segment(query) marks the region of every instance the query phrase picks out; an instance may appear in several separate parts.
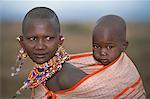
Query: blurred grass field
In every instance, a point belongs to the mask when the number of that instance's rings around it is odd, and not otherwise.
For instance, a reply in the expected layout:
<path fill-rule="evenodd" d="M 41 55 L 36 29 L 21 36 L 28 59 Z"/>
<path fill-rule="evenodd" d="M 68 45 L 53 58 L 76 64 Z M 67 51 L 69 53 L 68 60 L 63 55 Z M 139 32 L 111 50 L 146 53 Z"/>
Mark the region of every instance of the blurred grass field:
<path fill-rule="evenodd" d="M 15 62 L 19 47 L 20 47 L 17 41 L 16 40 L 16 36 L 20 35 L 21 33 L 21 25 L 22 24 L 18 23 L 3 22 L 1 25 L 1 65 L 0 63 L 1 69 L 1 74 L 2 72 L 1 79 L 1 84 L 2 82 L 1 89 L 1 99 L 10 99 L 10 97 L 14 95 L 16 90 L 22 85 L 22 83 L 31 69 L 32 69 L 33 65 L 32 61 L 29 59 L 27 59 L 22 70 L 18 76 L 14 77 L 15 78 L 10 77 L 11 69 L 10 69 L 15 63 Z M 127 38 L 129 42 L 129 46 L 127 50 L 127 51 L 129 55 L 137 66 L 138 69 L 142 77 L 146 91 L 147 91 L 147 99 L 150 99 L 150 65 L 149 67 L 150 61 L 150 23 L 128 23 L 127 26 Z M 91 51 L 92 47 L 91 46 L 91 40 L 92 30 L 94 26 L 94 23 L 89 22 L 85 23 L 73 22 L 75 23 L 72 22 L 68 23 L 62 23 L 61 26 L 61 31 L 65 38 L 64 46 L 69 53 L 77 53 Z M 28 99 L 29 97 L 30 91 L 28 90 L 20 97 L 17 99 Z"/>

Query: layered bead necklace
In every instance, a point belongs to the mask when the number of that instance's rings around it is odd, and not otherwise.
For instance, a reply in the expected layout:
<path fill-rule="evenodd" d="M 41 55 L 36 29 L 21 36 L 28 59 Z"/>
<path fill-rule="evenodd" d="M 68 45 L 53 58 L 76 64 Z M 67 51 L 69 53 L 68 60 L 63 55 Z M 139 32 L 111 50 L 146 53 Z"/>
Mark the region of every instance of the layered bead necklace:
<path fill-rule="evenodd" d="M 43 64 L 35 64 L 35 65 L 31 72 L 30 72 L 28 77 L 24 83 L 24 85 L 17 91 L 15 96 L 14 97 L 18 96 L 17 95 L 21 94 L 21 92 L 25 89 L 30 88 L 34 88 L 41 84 L 46 84 L 46 81 L 51 78 L 59 71 L 62 69 L 62 64 L 66 62 L 65 61 L 69 60 L 69 56 L 67 52 L 60 46 L 55 54 L 55 56 L 47 62 Z"/>

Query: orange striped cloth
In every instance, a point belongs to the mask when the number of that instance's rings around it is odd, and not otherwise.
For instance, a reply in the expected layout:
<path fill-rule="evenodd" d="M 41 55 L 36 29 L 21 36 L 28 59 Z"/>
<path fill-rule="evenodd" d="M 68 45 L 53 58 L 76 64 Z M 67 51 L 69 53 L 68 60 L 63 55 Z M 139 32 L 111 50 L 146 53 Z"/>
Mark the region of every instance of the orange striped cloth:
<path fill-rule="evenodd" d="M 79 81 L 77 84 L 70 88 L 66 90 L 62 90 L 57 92 L 54 92 L 48 91 L 46 87 L 42 85 L 32 91 L 34 91 L 33 99 L 46 99 L 46 96 L 52 96 L 52 99 L 123 99 L 144 99 L 146 98 L 146 94 L 143 86 L 142 81 L 138 72 L 134 64 L 133 63 L 126 54 L 127 53 L 122 53 L 120 56 L 120 57 L 110 64 L 106 66 L 104 66 L 97 62 L 93 59 L 92 53 L 85 53 L 81 54 L 72 55 L 71 58 L 71 60 L 69 62 L 78 68 L 86 72 L 88 75 Z"/>

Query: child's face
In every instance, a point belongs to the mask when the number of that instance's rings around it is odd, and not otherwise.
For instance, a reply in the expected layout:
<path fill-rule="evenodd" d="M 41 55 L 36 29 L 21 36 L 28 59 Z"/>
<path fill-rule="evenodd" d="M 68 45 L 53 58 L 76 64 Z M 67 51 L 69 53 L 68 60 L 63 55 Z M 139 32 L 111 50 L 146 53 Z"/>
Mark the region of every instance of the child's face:
<path fill-rule="evenodd" d="M 104 65 L 107 65 L 113 61 L 118 57 L 119 57 L 121 53 L 123 50 L 123 48 L 121 40 L 120 40 L 118 35 L 117 34 L 117 30 L 114 29 L 116 28 L 106 27 L 98 27 L 94 30 L 93 34 L 94 32 L 93 37 L 93 54 L 95 59 Z"/>
<path fill-rule="evenodd" d="M 23 36 L 23 38 L 22 45 L 29 56 L 32 60 L 38 64 L 42 64 L 50 60 L 54 55 L 58 48 L 58 45 L 61 44 L 60 37 L 59 33 L 54 33 L 54 31 L 50 24 L 51 23 L 46 22 L 46 19 L 45 21 L 37 20 L 30 23 L 29 24 L 25 29 L 27 30 L 25 30 L 26 32 Z"/>

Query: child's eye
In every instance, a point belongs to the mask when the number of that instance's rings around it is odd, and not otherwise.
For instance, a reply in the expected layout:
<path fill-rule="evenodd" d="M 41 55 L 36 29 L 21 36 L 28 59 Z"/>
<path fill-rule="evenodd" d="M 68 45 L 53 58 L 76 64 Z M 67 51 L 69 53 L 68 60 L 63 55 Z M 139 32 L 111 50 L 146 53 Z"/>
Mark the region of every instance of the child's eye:
<path fill-rule="evenodd" d="M 110 45 L 109 46 L 108 44 L 107 49 L 111 49 L 115 46 Z"/>
<path fill-rule="evenodd" d="M 95 48 L 99 48 L 101 47 L 97 45 L 93 45 L 93 48 L 97 49 Z"/>

